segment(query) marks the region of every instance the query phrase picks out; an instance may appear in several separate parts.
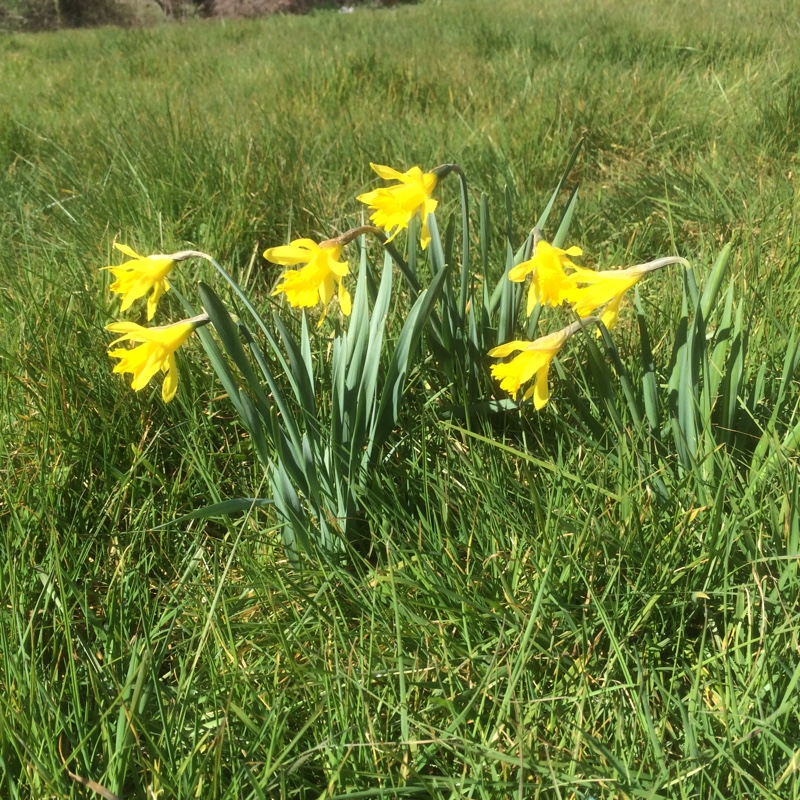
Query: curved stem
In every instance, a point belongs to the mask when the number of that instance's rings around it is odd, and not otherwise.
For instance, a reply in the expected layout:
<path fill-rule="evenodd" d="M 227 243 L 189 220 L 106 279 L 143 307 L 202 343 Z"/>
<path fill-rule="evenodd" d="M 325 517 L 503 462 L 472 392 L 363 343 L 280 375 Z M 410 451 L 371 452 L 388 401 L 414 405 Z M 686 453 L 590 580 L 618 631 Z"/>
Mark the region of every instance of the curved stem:
<path fill-rule="evenodd" d="M 385 246 L 387 242 L 387 238 L 383 230 L 371 225 L 363 225 L 349 230 L 337 237 L 333 237 L 319 243 L 319 247 L 328 247 L 336 245 L 346 245 L 362 234 L 370 233 L 376 236 L 381 242 L 381 244 Z"/>

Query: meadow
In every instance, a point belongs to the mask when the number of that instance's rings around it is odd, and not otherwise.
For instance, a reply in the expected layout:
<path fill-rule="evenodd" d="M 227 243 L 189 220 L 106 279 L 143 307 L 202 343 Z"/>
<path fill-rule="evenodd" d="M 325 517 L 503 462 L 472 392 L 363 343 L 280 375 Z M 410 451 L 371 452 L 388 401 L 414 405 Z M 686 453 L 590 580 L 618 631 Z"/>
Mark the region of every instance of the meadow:
<path fill-rule="evenodd" d="M 1 797 L 294 798 L 800 798 L 800 491 L 798 487 L 800 254 L 800 13 L 793 2 L 578 0 L 430 0 L 414 6 L 245 21 L 0 36 L 0 777 Z M 580 140 L 585 144 L 556 204 L 555 220 L 579 185 L 569 238 L 595 267 L 627 266 L 670 254 L 687 258 L 702 290 L 727 252 L 727 273 L 716 301 L 705 309 L 675 270 L 638 285 L 612 334 L 625 371 L 605 367 L 589 335 L 552 367 L 550 404 L 463 420 L 444 408 L 448 387 L 424 343 L 408 374 L 408 402 L 364 497 L 369 544 L 340 563 L 287 557 L 276 512 L 270 506 L 228 518 L 178 520 L 193 510 L 232 498 L 269 496 L 269 485 L 252 444 L 197 341 L 180 350 L 178 396 L 165 405 L 157 385 L 136 394 L 112 369 L 105 326 L 119 315 L 104 266 L 119 262 L 115 239 L 147 254 L 197 248 L 217 257 L 258 305 L 282 307 L 270 293 L 281 270 L 260 254 L 297 236 L 327 239 L 362 221 L 356 195 L 377 185 L 369 162 L 405 168 L 455 162 L 468 174 L 475 232 L 481 193 L 497 225 L 484 245 L 489 271 L 475 266 L 476 286 L 502 277 L 507 245 L 522 246 Z M 688 407 L 672 381 L 686 330 L 708 358 L 690 379 Z M 681 458 L 680 418 L 700 418 L 701 457 Z M 439 226 L 459 212 L 457 183 L 449 179 L 437 189 Z M 181 266 L 181 292 L 199 278 L 228 295 L 208 264 Z M 392 303 L 386 336 L 397 338 L 405 307 L 400 293 Z M 312 337 L 320 365 L 330 357 L 327 327 Z M 161 301 L 174 320 L 184 313 L 172 292 Z M 327 372 L 320 369 L 319 396 L 332 392 Z"/>

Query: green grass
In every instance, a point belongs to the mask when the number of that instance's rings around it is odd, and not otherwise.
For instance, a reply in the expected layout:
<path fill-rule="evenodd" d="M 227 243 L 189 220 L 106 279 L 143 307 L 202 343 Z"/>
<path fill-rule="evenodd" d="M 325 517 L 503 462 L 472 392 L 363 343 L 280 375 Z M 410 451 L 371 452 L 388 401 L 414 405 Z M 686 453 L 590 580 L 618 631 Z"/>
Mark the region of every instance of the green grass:
<path fill-rule="evenodd" d="M 800 501 L 796 450 L 779 445 L 798 420 L 796 361 L 781 375 L 800 309 L 800 84 L 799 15 L 791 3 L 705 0 L 656 4 L 447 0 L 388 10 L 122 31 L 109 29 L 0 37 L 0 392 L 0 797 L 94 797 L 69 772 L 126 797 L 310 797 L 797 798 L 800 794 Z M 507 184 L 514 200 L 513 244 L 520 246 L 581 135 L 587 143 L 576 172 L 582 187 L 571 235 L 595 265 L 622 265 L 676 252 L 693 262 L 701 284 L 729 240 L 735 303 L 747 323 L 748 349 L 732 443 L 687 473 L 668 447 L 657 463 L 669 496 L 659 500 L 641 474 L 637 438 L 616 378 L 610 398 L 598 387 L 586 344 L 565 352 L 549 406 L 469 430 L 440 419 L 435 365 L 424 359 L 411 377 L 410 408 L 366 500 L 375 551 L 350 569 L 296 568 L 285 559 L 274 517 L 262 511 L 240 520 L 159 526 L 210 502 L 269 491 L 249 443 L 196 343 L 183 353 L 178 397 L 165 407 L 156 388 L 134 395 L 110 369 L 104 327 L 119 311 L 100 267 L 113 262 L 114 236 L 145 253 L 197 247 L 218 257 L 262 304 L 278 274 L 259 254 L 294 233 L 327 238 L 359 221 L 355 195 L 372 184 L 369 161 L 406 167 L 458 161 L 500 221 Z M 639 286 L 663 399 L 683 300 L 677 270 Z M 644 371 L 632 302 L 614 335 L 637 394 Z M 440 226 L 457 206 L 456 185 L 442 185 Z M 178 283 L 214 279 L 205 267 L 186 266 Z M 491 248 L 493 269 L 502 270 L 505 245 L 499 232 Z M 749 469 L 763 429 L 766 468 Z M 179 302 L 168 296 L 163 319 L 180 317 Z M 611 408 L 633 437 L 618 434 Z"/>

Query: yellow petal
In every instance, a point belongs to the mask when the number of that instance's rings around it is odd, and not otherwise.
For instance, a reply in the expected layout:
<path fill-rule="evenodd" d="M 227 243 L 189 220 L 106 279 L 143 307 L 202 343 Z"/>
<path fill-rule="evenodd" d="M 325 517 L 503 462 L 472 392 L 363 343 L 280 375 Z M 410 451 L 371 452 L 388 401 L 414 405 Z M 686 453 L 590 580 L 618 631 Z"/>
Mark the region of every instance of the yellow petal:
<path fill-rule="evenodd" d="M 104 327 L 105 329 L 111 332 L 125 334 L 134 332 L 141 327 L 136 323 L 129 321 L 118 321 L 120 322 L 111 323 Z"/>
<path fill-rule="evenodd" d="M 534 259 L 529 259 L 512 268 L 509 272 L 508 279 L 514 282 L 523 282 L 527 276 L 535 267 L 535 263 Z"/>
<path fill-rule="evenodd" d="M 612 300 L 606 307 L 601 317 L 602 322 L 609 331 L 616 325 L 618 318 L 618 313 L 623 294 L 621 294 Z"/>
<path fill-rule="evenodd" d="M 162 398 L 167 403 L 171 401 L 175 396 L 178 384 L 178 375 L 174 353 L 168 356 L 164 380 L 162 386 Z"/>
<path fill-rule="evenodd" d="M 144 258 L 138 254 L 134 251 L 127 245 L 115 242 L 114 247 L 119 251 L 133 258 L 138 260 L 142 260 Z"/>
<path fill-rule="evenodd" d="M 538 411 L 547 404 L 549 397 L 548 374 L 550 361 L 548 360 L 547 364 L 538 371 L 535 382 L 533 396 L 534 406 Z"/>
<path fill-rule="evenodd" d="M 516 340 L 498 346 L 488 351 L 487 355 L 496 358 L 501 358 L 509 355 L 514 352 L 527 349 L 532 343 L 528 341 Z"/>
<path fill-rule="evenodd" d="M 342 282 L 339 282 L 339 289 L 338 296 L 340 308 L 342 312 L 345 316 L 350 316 L 352 309 L 351 297 L 350 294 Z"/>
<path fill-rule="evenodd" d="M 158 302 L 165 290 L 166 286 L 165 281 L 159 281 L 154 284 L 152 293 L 148 299 L 147 306 L 147 317 L 148 321 L 152 320 L 155 314 Z"/>
<path fill-rule="evenodd" d="M 328 257 L 327 268 L 335 275 L 339 277 L 343 277 L 349 274 L 349 265 L 347 261 L 342 262 L 337 260 L 338 257 L 331 253 Z"/>
<path fill-rule="evenodd" d="M 402 173 L 388 166 L 378 165 L 371 162 L 370 166 L 383 180 L 398 180 L 406 183 L 409 179 L 408 173 Z"/>
<path fill-rule="evenodd" d="M 420 238 L 420 244 L 422 249 L 425 250 L 428 246 L 431 240 L 431 237 L 428 225 L 427 216 L 423 219 Z"/>
<path fill-rule="evenodd" d="M 292 244 L 270 248 L 264 251 L 263 255 L 265 259 L 274 263 L 285 266 L 293 266 L 299 264 L 307 263 L 312 258 L 312 253 L 307 249 Z"/>
<path fill-rule="evenodd" d="M 527 297 L 526 316 L 530 316 L 539 298 L 539 294 L 537 282 L 534 277 L 530 284 Z"/>

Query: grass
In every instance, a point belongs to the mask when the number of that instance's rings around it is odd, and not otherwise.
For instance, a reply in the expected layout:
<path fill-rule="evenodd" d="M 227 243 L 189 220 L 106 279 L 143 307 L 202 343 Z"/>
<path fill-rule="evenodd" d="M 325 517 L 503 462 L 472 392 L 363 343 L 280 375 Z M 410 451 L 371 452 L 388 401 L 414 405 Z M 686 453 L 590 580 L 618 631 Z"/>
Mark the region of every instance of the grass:
<path fill-rule="evenodd" d="M 390 10 L 124 31 L 109 29 L 0 37 L 0 206 L 0 728 L 0 795 L 14 799 L 96 795 L 86 781 L 126 797 L 797 798 L 800 794 L 800 578 L 800 512 L 796 450 L 780 446 L 797 420 L 797 362 L 787 358 L 798 315 L 799 16 L 790 3 L 674 2 L 668 15 L 645 4 L 446 0 Z M 145 253 L 196 246 L 219 257 L 262 304 L 278 274 L 259 254 L 294 233 L 326 237 L 358 221 L 354 195 L 372 185 L 368 162 L 406 166 L 458 162 L 501 220 L 508 184 L 514 207 L 512 242 L 520 245 L 580 136 L 588 143 L 576 170 L 582 186 L 571 237 L 604 267 L 677 252 L 691 260 L 702 283 L 725 242 L 732 241 L 733 300 L 747 324 L 748 347 L 731 444 L 714 450 L 698 478 L 667 448 L 656 468 L 669 489 L 666 501 L 652 494 L 638 467 L 639 438 L 619 435 L 611 412 L 634 431 L 617 379 L 606 398 L 584 345 L 564 355 L 549 407 L 470 430 L 440 418 L 432 364 L 423 361 L 411 378 L 410 411 L 367 497 L 374 554 L 350 569 L 297 568 L 286 562 L 274 517 L 262 511 L 234 520 L 159 526 L 212 501 L 268 493 L 248 441 L 196 344 L 183 355 L 179 396 L 166 407 L 155 389 L 135 396 L 110 370 L 103 327 L 118 311 L 100 267 L 113 261 L 114 236 Z M 681 313 L 681 282 L 663 275 L 639 287 L 662 399 Z M 614 336 L 638 396 L 645 370 L 631 302 Z M 445 184 L 441 221 L 457 206 L 457 190 Z M 188 266 L 179 281 L 213 278 L 204 268 Z M 500 271 L 505 245 L 499 233 L 489 252 Z M 722 301 L 708 324 L 719 331 Z"/>

